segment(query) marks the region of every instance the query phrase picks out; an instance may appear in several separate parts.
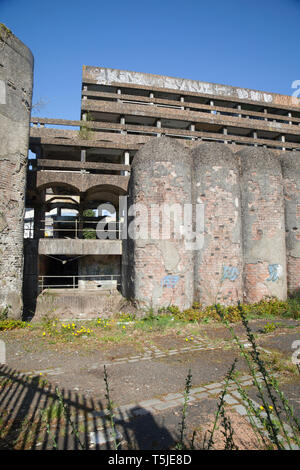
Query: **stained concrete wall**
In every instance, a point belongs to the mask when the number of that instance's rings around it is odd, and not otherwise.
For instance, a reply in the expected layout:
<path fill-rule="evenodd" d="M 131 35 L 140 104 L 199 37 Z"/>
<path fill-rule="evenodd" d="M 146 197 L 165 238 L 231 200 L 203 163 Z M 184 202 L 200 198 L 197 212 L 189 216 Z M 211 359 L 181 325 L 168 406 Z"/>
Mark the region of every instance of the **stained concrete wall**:
<path fill-rule="evenodd" d="M 241 166 L 242 221 L 243 233 L 243 244 L 244 284 L 245 300 L 252 302 L 258 301 L 264 296 L 275 296 L 281 299 L 285 299 L 287 295 L 286 262 L 285 229 L 282 173 L 279 159 L 269 150 L 254 147 L 245 149 L 236 155 L 240 158 Z"/>
<path fill-rule="evenodd" d="M 209 143 L 200 145 L 192 151 L 192 155 L 194 163 L 194 203 L 199 204 L 204 204 L 204 228 L 203 247 L 195 252 L 195 300 L 205 304 L 221 303 L 226 304 L 234 304 L 242 298 L 243 289 L 242 276 L 243 267 L 242 258 L 241 215 L 239 171 L 237 159 L 228 146 L 217 143 Z"/>
<path fill-rule="evenodd" d="M 300 152 L 284 152 L 280 158 L 282 166 L 284 193 L 285 215 L 286 242 L 287 258 L 287 274 L 288 290 L 291 294 L 300 288 Z"/>
<path fill-rule="evenodd" d="M 138 216 L 131 223 L 129 218 L 129 236 L 131 230 L 134 239 L 130 238 L 124 248 L 125 254 L 123 261 L 123 274 L 125 295 L 132 297 L 143 307 L 150 307 L 167 306 L 174 303 L 181 308 L 188 308 L 191 304 L 193 297 L 193 252 L 187 250 L 183 238 L 179 239 L 176 224 L 177 210 L 183 214 L 184 204 L 192 204 L 192 162 L 190 154 L 181 144 L 174 140 L 162 137 L 147 143 L 135 156 L 132 165 L 132 171 L 129 190 L 129 216 L 131 204 L 142 204 L 139 209 Z M 166 210 L 163 214 L 159 216 L 159 209 L 165 207 L 164 203 L 174 208 L 175 212 Z M 165 238 L 161 231 L 166 228 L 170 223 L 170 237 Z"/>
<path fill-rule="evenodd" d="M 17 318 L 22 315 L 22 288 L 23 266 L 23 222 L 25 207 L 24 203 L 29 133 L 29 122 L 32 96 L 33 74 L 33 56 L 29 49 L 18 39 L 1 27 L 0 32 L 0 163 L 1 167 L 0 178 L 0 309 L 10 304 L 10 316 Z"/>

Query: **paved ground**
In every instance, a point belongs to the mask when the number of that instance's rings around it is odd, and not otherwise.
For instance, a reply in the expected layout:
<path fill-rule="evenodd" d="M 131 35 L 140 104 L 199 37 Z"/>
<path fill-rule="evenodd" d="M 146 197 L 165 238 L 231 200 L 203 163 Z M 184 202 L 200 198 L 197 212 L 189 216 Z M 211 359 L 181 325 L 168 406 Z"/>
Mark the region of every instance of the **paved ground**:
<path fill-rule="evenodd" d="M 119 449 L 166 449 L 174 447 L 179 438 L 179 424 L 181 420 L 184 387 L 189 368 L 192 375 L 192 385 L 188 410 L 186 439 L 192 439 L 193 430 L 197 430 L 195 446 L 201 448 L 205 431 L 212 423 L 223 384 L 224 377 L 235 358 L 240 356 L 223 326 L 204 326 L 199 335 L 186 340 L 170 335 L 151 337 L 151 342 L 145 341 L 143 348 L 139 345 L 114 346 L 103 351 L 59 351 L 43 348 L 36 351 L 23 341 L 6 336 L 7 350 L 7 363 L 1 367 L 2 385 L 0 389 L 0 407 L 1 413 L 0 430 L 6 428 L 6 434 L 0 447 L 5 448 L 15 441 L 15 448 L 32 448 L 36 449 L 51 448 L 57 444 L 60 448 L 115 448 L 109 418 L 106 411 L 107 403 L 103 369 L 106 364 L 110 388 L 110 397 L 114 401 Z M 266 321 L 256 321 L 251 323 L 253 331 L 258 334 L 257 341 L 263 352 L 269 355 L 270 365 L 279 376 L 282 389 L 287 395 L 296 415 L 300 420 L 300 405 L 299 394 L 300 376 L 291 370 L 292 343 L 300 339 L 299 321 L 279 320 L 285 326 L 268 335 L 259 333 Z M 245 410 L 236 388 L 232 387 L 226 399 L 229 412 L 236 431 L 236 438 L 239 448 L 257 448 L 258 444 L 245 418 Z M 260 402 L 250 380 L 249 371 L 244 360 L 239 359 L 237 366 L 240 380 L 258 406 Z M 59 387 L 73 419 L 69 421 L 60 415 L 55 387 Z M 241 325 L 236 325 L 235 329 L 247 347 L 247 341 Z M 222 440 L 218 434 L 215 447 L 222 447 Z M 79 432 L 78 438 L 73 434 L 71 421 Z M 52 419 L 55 427 L 48 428 Z"/>

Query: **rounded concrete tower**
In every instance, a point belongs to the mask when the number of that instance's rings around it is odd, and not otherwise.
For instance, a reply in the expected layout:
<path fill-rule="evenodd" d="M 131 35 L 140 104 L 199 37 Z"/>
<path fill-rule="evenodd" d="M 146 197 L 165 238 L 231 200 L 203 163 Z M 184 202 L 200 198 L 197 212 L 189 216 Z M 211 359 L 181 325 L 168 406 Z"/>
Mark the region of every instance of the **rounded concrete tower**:
<path fill-rule="evenodd" d="M 133 159 L 131 176 L 129 184 L 128 213 L 128 240 L 124 243 L 123 260 L 123 276 L 124 294 L 136 300 L 141 307 L 158 309 L 157 308 L 170 305 L 176 305 L 182 309 L 189 308 L 193 301 L 193 251 L 189 249 L 186 239 L 182 234 L 184 230 L 183 225 L 192 224 L 191 176 L 192 162 L 189 151 L 176 141 L 165 137 L 152 139 L 139 150 Z"/>
<path fill-rule="evenodd" d="M 286 264 L 285 230 L 282 174 L 279 158 L 267 149 L 252 147 L 239 152 L 241 167 L 242 220 L 243 231 L 244 275 L 245 301 L 250 302 L 256 302 L 267 296 L 274 296 L 284 300 L 287 295 Z"/>
<path fill-rule="evenodd" d="M 194 163 L 194 200 L 197 205 L 203 205 L 203 213 L 204 229 L 202 246 L 195 253 L 195 299 L 205 305 L 220 303 L 228 305 L 233 304 L 242 299 L 242 252 L 241 229 L 241 215 L 239 171 L 236 157 L 226 144 L 212 143 L 198 145 L 192 152 Z"/>
<path fill-rule="evenodd" d="M 25 191 L 27 160 L 29 136 L 29 127 L 33 79 L 33 56 L 29 49 L 4 26 L 0 24 L 0 164 L 1 168 L 0 177 L 0 310 L 9 306 L 9 317 L 21 318 L 22 312 L 23 247 L 23 223 L 25 207 Z"/>
<path fill-rule="evenodd" d="M 285 215 L 286 242 L 287 260 L 287 279 L 288 291 L 292 293 L 300 289 L 300 152 L 284 152 L 280 158 L 282 167 L 284 191 Z"/>

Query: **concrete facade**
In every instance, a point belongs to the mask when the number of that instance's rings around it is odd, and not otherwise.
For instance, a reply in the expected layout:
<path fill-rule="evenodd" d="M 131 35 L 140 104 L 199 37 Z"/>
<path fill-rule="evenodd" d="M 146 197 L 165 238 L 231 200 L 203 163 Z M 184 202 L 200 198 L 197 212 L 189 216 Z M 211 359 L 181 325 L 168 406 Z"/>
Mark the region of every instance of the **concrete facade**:
<path fill-rule="evenodd" d="M 1 24 L 0 26 L 0 163 L 1 167 L 0 176 L 0 310 L 10 305 L 9 315 L 17 318 L 21 316 L 22 312 L 23 253 L 23 226 L 24 220 L 27 159 L 29 139 L 29 128 L 33 80 L 33 57 L 29 49 Z"/>

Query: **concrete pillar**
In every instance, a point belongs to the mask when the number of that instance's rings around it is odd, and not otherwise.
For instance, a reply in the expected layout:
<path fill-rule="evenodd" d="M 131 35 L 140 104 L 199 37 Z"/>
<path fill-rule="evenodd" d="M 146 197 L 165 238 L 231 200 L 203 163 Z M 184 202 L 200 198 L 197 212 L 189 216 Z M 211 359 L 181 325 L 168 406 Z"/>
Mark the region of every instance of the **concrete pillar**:
<path fill-rule="evenodd" d="M 86 151 L 87 150 L 83 149 L 81 151 L 81 162 L 86 162 Z"/>
<path fill-rule="evenodd" d="M 121 125 L 125 125 L 126 123 L 125 118 L 126 117 L 122 115 L 121 117 L 120 115 L 120 123 Z M 127 134 L 127 131 L 124 129 L 122 129 L 121 132 L 121 134 L 125 134 L 123 135 Z"/>
<path fill-rule="evenodd" d="M 204 226 L 202 227 L 203 243 L 195 253 L 195 300 L 205 305 L 211 305 L 219 302 L 227 305 L 235 304 L 242 299 L 243 288 L 242 279 L 242 265 L 241 209 L 238 161 L 227 145 L 219 143 L 204 143 L 193 149 L 192 154 L 194 165 L 193 201 L 199 208 L 202 204 Z"/>
<path fill-rule="evenodd" d="M 243 109 L 241 107 L 241 105 L 237 105 L 237 109 L 239 110 Z M 241 118 L 242 116 L 242 114 L 238 114 L 238 117 Z"/>
<path fill-rule="evenodd" d="M 255 131 L 253 131 L 253 138 L 255 139 L 259 138 L 257 136 L 257 132 Z M 254 146 L 256 147 L 259 145 L 256 143 L 254 143 Z"/>
<path fill-rule="evenodd" d="M 124 164 L 126 165 L 130 165 L 130 153 L 129 151 L 125 151 L 124 154 Z M 121 173 L 125 176 L 126 176 L 130 173 L 126 170 L 125 171 Z"/>
<path fill-rule="evenodd" d="M 284 193 L 285 217 L 286 250 L 287 252 L 287 284 L 289 293 L 294 293 L 300 289 L 300 152 L 286 152 L 280 156 L 282 168 Z"/>
<path fill-rule="evenodd" d="M 9 317 L 21 318 L 23 309 L 22 300 L 23 266 L 23 238 L 24 234 L 25 192 L 28 148 L 30 125 L 30 116 L 32 97 L 33 71 L 33 57 L 31 51 L 9 31 L 6 33 L 0 28 L 5 36 L 5 41 L 0 39 L 1 58 L 0 77 L 0 209 L 0 311 L 9 305 Z"/>
<path fill-rule="evenodd" d="M 283 189 L 281 166 L 278 158 L 272 151 L 257 147 L 250 147 L 241 151 L 236 156 L 240 158 L 241 174 L 242 202 L 242 215 L 244 263 L 244 280 L 245 302 L 259 302 L 264 296 L 273 296 L 286 300 L 287 292 L 285 235 Z"/>
<path fill-rule="evenodd" d="M 184 96 L 181 96 L 180 98 L 180 102 L 183 103 L 184 103 L 185 99 Z M 181 106 L 181 109 L 184 110 L 185 109 L 184 106 L 185 105 Z"/>
<path fill-rule="evenodd" d="M 34 238 L 37 239 L 44 238 L 45 232 L 45 207 L 44 203 L 41 203 L 41 204 L 35 207 L 34 210 Z"/>
<path fill-rule="evenodd" d="M 129 238 L 123 241 L 123 292 L 126 297 L 135 299 L 140 307 L 157 309 L 164 306 L 176 305 L 181 309 L 190 308 L 193 301 L 193 251 L 188 249 L 179 226 L 184 224 L 182 217 L 186 203 L 191 211 L 192 205 L 191 193 L 192 185 L 192 163 L 190 152 L 174 139 L 163 137 L 148 141 L 136 154 L 133 160 L 129 188 L 128 206 L 129 210 L 128 224 Z M 137 217 L 129 211 L 133 204 L 141 204 L 135 207 Z"/>
<path fill-rule="evenodd" d="M 159 118 L 156 122 L 156 126 L 157 128 L 161 129 L 161 121 Z M 161 137 L 161 133 L 157 133 L 157 137 Z"/>
<path fill-rule="evenodd" d="M 288 117 L 292 117 L 292 113 L 290 111 L 288 114 Z M 289 121 L 289 125 L 292 125 L 292 121 Z"/>
<path fill-rule="evenodd" d="M 210 102 L 210 106 L 212 106 L 213 108 L 214 104 L 214 101 L 211 100 Z M 216 112 L 212 110 L 211 113 L 213 114 Z"/>
<path fill-rule="evenodd" d="M 223 131 L 223 135 L 227 135 L 228 133 L 227 127 L 226 129 L 224 126 Z M 224 140 L 224 144 L 227 144 L 229 142 L 226 140 Z"/>
<path fill-rule="evenodd" d="M 285 143 L 285 135 L 282 135 L 280 139 L 281 141 L 281 142 Z M 284 147 L 282 147 L 282 150 L 284 151 L 287 149 Z"/>

